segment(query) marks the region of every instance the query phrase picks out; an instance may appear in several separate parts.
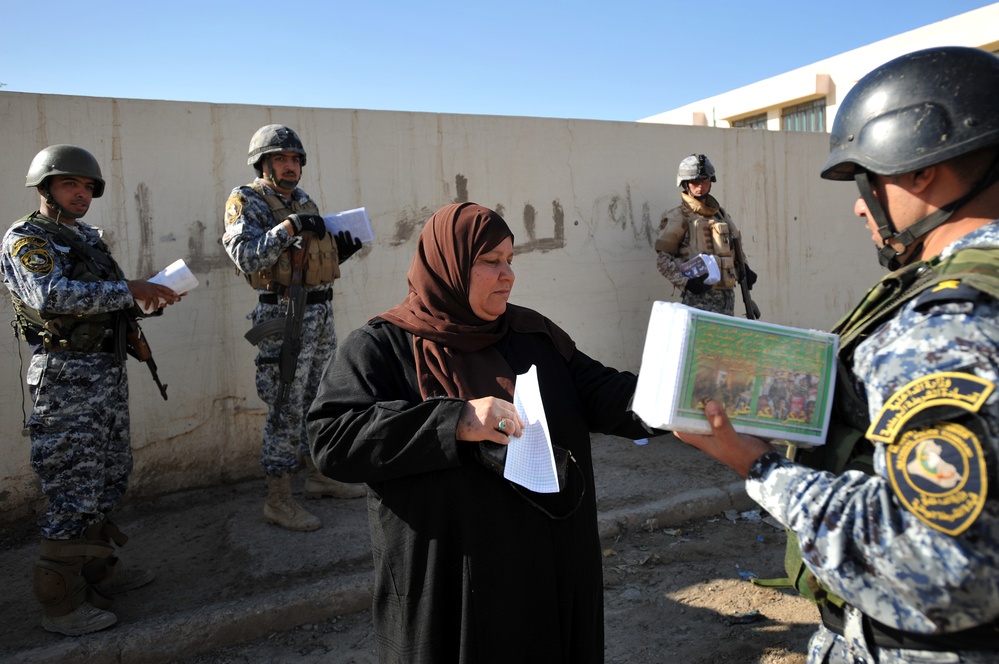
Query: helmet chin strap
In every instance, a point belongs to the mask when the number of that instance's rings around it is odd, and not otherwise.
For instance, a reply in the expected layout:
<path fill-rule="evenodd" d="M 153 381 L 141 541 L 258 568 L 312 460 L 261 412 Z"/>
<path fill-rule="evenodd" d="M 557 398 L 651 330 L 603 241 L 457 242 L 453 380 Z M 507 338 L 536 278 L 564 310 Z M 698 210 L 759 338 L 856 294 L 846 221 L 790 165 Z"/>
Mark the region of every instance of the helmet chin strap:
<path fill-rule="evenodd" d="M 54 198 L 47 184 L 43 187 L 45 195 L 45 200 L 48 206 L 56 211 L 55 221 L 58 223 L 63 215 L 66 211 Z"/>
<path fill-rule="evenodd" d="M 987 174 L 964 195 L 919 220 L 901 232 L 897 231 L 884 209 L 874 194 L 870 181 L 869 172 L 862 170 L 857 171 L 854 178 L 870 215 L 873 217 L 883 244 L 878 253 L 880 265 L 888 269 L 894 271 L 919 259 L 922 252 L 920 246 L 905 259 L 900 258 L 927 233 L 946 222 L 955 211 L 999 180 L 999 153 Z M 897 252 L 890 243 L 890 239 L 902 243 L 902 250 Z"/>

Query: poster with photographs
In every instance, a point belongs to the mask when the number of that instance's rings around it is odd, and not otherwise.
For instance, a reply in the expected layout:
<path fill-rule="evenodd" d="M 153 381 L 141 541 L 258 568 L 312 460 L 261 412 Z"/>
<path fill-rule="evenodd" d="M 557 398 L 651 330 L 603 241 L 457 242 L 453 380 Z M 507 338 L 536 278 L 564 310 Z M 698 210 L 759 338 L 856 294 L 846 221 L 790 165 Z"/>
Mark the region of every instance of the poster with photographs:
<path fill-rule="evenodd" d="M 703 311 L 672 302 L 655 302 L 650 320 L 633 409 L 645 422 L 658 428 L 701 433 L 711 431 L 701 409 L 705 400 L 712 399 L 723 404 L 737 430 L 769 439 L 780 439 L 807 445 L 824 444 L 832 404 L 838 337 L 829 333 L 795 328 Z"/>

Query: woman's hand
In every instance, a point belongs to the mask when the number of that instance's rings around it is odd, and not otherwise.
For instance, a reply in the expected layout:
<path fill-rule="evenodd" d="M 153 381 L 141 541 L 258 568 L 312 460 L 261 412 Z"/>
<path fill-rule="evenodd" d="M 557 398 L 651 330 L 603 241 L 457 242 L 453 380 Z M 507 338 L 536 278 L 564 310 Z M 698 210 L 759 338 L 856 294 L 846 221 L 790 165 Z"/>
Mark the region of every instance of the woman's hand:
<path fill-rule="evenodd" d="M 775 449 L 761 438 L 737 433 L 720 403 L 709 400 L 704 406 L 705 415 L 712 429 L 712 435 L 681 433 L 675 433 L 676 437 L 688 444 L 701 450 L 713 458 L 730 467 L 742 477 L 746 478 L 753 463 L 760 457 Z"/>
<path fill-rule="evenodd" d="M 493 397 L 486 397 L 467 401 L 465 404 L 456 429 L 456 439 L 460 441 L 489 441 L 501 444 L 508 444 L 510 436 L 520 436 L 525 425 L 519 417 L 513 404 L 507 401 Z"/>

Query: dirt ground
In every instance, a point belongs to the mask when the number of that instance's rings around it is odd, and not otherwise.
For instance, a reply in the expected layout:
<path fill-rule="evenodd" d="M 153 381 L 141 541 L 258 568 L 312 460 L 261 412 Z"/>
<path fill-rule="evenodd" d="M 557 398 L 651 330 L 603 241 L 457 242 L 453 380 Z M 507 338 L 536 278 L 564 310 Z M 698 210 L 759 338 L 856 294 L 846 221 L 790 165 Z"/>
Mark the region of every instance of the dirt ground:
<path fill-rule="evenodd" d="M 800 664 L 805 661 L 805 646 L 819 618 L 813 605 L 790 592 L 754 586 L 748 579 L 754 575 L 765 578 L 781 575 L 784 543 L 784 533 L 755 509 L 693 521 L 676 528 L 638 529 L 603 543 L 606 639 L 605 658 L 607 664 L 725 664 L 729 663 Z M 369 615 L 362 612 L 307 626 L 237 646 L 222 648 L 182 660 L 178 664 L 338 663 L 343 664 L 377 664 Z"/>

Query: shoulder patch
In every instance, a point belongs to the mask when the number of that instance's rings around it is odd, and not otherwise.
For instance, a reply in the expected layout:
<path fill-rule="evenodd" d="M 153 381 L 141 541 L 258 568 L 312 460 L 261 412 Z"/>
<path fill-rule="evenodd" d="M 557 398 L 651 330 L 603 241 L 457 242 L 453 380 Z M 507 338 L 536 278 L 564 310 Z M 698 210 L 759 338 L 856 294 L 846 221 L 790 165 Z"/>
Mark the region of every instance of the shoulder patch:
<path fill-rule="evenodd" d="M 978 300 L 982 295 L 982 291 L 968 284 L 956 279 L 942 281 L 932 288 L 928 288 L 917 296 L 914 307 L 917 311 L 924 311 L 929 305 L 950 302 L 972 302 Z"/>
<path fill-rule="evenodd" d="M 32 248 L 22 254 L 19 259 L 23 267 L 30 272 L 44 276 L 50 274 L 53 268 L 54 262 L 51 256 L 47 250 L 43 248 Z"/>
<path fill-rule="evenodd" d="M 20 251 L 26 247 L 33 248 L 39 248 L 44 247 L 48 244 L 48 240 L 46 238 L 38 236 L 26 236 L 19 239 L 11 244 L 10 253 L 12 258 L 17 256 Z"/>
<path fill-rule="evenodd" d="M 236 219 L 242 215 L 242 209 L 246 201 L 244 196 L 239 193 L 232 193 L 226 202 L 225 211 L 225 224 L 228 225 L 232 224 Z"/>
<path fill-rule="evenodd" d="M 915 415 L 928 408 L 940 406 L 950 406 L 976 413 L 995 388 L 994 383 L 971 374 L 958 372 L 940 372 L 921 377 L 911 382 L 901 388 L 885 402 L 877 418 L 873 421 L 866 434 L 867 439 L 886 444 L 890 444 L 894 442 L 908 421 Z"/>
<path fill-rule="evenodd" d="M 904 507 L 921 521 L 935 530 L 954 536 L 966 530 L 976 519 L 984 507 L 988 488 L 985 458 L 979 438 L 972 430 L 953 422 L 944 422 L 904 433 L 896 445 L 887 448 L 886 455 L 888 477 L 897 497 Z"/>
<path fill-rule="evenodd" d="M 956 372 L 939 372 L 916 379 L 901 388 L 887 400 L 879 414 L 866 433 L 867 438 L 886 445 L 886 472 L 897 498 L 904 507 L 931 528 L 950 535 L 958 535 L 973 523 L 983 508 L 988 490 L 988 471 L 980 437 L 989 435 L 976 414 L 995 389 L 994 383 L 971 374 Z M 937 414 L 940 421 L 932 421 Z"/>

